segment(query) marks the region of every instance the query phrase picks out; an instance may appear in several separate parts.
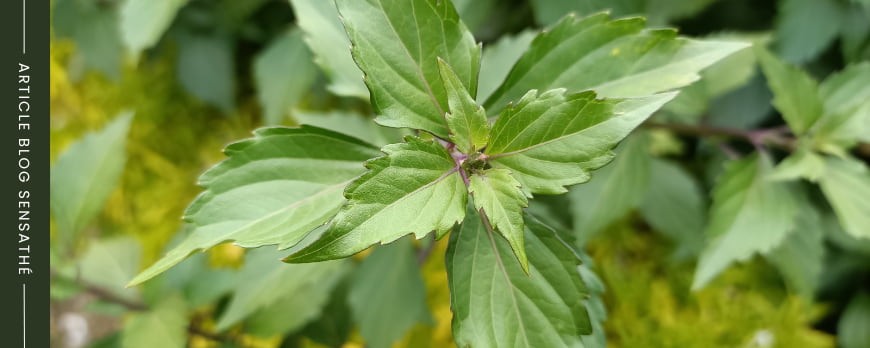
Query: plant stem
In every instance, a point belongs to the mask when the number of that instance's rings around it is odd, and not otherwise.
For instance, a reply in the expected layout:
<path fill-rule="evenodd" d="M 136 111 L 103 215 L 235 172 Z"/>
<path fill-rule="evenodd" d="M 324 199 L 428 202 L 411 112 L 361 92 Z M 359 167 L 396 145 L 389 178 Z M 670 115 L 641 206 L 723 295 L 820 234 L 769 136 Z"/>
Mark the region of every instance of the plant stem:
<path fill-rule="evenodd" d="M 647 121 L 642 126 L 652 129 L 663 129 L 671 131 L 677 134 L 700 137 L 721 137 L 729 139 L 743 141 L 751 144 L 758 148 L 768 145 L 792 152 L 797 148 L 797 140 L 789 134 L 787 126 L 752 130 L 702 125 L 693 125 Z"/>

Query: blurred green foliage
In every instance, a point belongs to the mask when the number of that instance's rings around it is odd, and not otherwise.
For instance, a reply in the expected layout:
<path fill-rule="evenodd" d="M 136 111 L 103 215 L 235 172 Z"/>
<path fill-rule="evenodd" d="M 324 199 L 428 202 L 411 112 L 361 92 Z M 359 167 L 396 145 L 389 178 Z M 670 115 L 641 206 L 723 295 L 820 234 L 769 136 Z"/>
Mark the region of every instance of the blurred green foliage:
<path fill-rule="evenodd" d="M 375 126 L 360 72 L 350 63 L 346 38 L 329 1 L 209 0 L 170 1 L 54 0 L 51 52 L 51 158 L 68 181 L 88 172 L 64 168 L 58 158 L 86 135 L 115 123 L 122 112 L 133 113 L 123 152 L 126 160 L 116 186 L 110 179 L 101 180 L 106 197 L 97 200 L 102 209 L 73 223 L 55 216 L 52 223 L 54 344 L 65 346 L 64 315 L 84 315 L 90 328 L 88 346 L 296 347 L 361 346 L 452 347 L 450 301 L 444 261 L 447 240 L 407 243 L 363 254 L 320 273 L 287 268 L 273 250 L 248 251 L 226 244 L 190 259 L 141 289 L 126 289 L 121 285 L 161 255 L 176 234 L 185 234 L 180 216 L 200 191 L 195 184 L 199 174 L 225 157 L 218 150 L 264 124 L 313 124 L 362 138 L 378 145 L 396 141 L 400 132 Z M 572 190 L 567 197 L 547 197 L 529 209 L 557 228 L 583 252 L 603 284 L 604 330 L 610 347 L 868 347 L 869 243 L 843 230 L 827 203 L 817 204 L 819 233 L 785 245 L 772 254 L 730 267 L 699 291 L 691 291 L 696 258 L 708 243 L 704 233 L 712 189 L 726 159 L 715 136 L 696 138 L 671 129 L 642 130 L 618 149 L 621 155 L 594 180 Z M 502 63 L 506 71 L 481 72 L 500 80 L 534 36 L 530 32 L 550 24 L 569 11 L 584 15 L 608 8 L 616 15 L 648 15 L 651 26 L 672 25 L 689 35 L 714 39 L 740 39 L 764 46 L 817 81 L 870 59 L 870 2 L 857 0 L 638 0 L 608 1 L 514 0 L 456 1 L 456 6 L 476 37 L 488 44 L 481 59 Z M 771 108 L 772 93 L 754 52 L 748 49 L 703 72 L 703 77 L 655 116 L 654 121 L 749 130 L 783 123 L 783 115 Z M 372 310 L 360 293 L 377 292 L 378 278 L 357 279 L 378 271 L 410 281 L 406 309 L 418 308 L 399 331 L 389 320 L 373 322 L 396 309 Z M 395 267 L 390 258 L 411 259 L 429 249 L 419 268 Z M 813 202 L 824 202 L 822 189 L 796 182 Z M 866 143 L 842 152 L 867 162 Z M 733 151 L 752 152 L 750 145 L 724 142 Z M 868 179 L 860 169 L 846 178 Z M 497 88 L 480 83 L 483 96 Z M 855 196 L 851 201 L 867 205 L 868 197 Z M 787 154 L 774 151 L 776 161 Z"/>

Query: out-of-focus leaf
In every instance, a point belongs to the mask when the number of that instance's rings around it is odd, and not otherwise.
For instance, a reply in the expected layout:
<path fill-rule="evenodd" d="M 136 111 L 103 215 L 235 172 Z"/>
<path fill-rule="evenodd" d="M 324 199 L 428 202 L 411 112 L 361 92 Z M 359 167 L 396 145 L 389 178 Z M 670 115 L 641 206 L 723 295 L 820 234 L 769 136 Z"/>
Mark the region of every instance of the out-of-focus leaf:
<path fill-rule="evenodd" d="M 353 328 L 353 322 L 350 308 L 347 302 L 347 297 L 350 277 L 345 277 L 345 281 L 337 284 L 331 295 L 328 303 L 324 306 L 320 317 L 303 328 L 300 334 L 317 342 L 332 347 L 339 347 L 346 342 Z"/>
<path fill-rule="evenodd" d="M 123 113 L 100 131 L 88 134 L 78 142 L 70 146 L 59 158 L 51 170 L 50 184 L 52 189 L 50 200 L 50 207 L 58 227 L 59 235 L 65 247 L 75 241 L 79 233 L 102 209 L 110 194 L 115 188 L 122 173 L 126 159 L 125 150 L 126 139 L 132 119 L 132 113 Z"/>
<path fill-rule="evenodd" d="M 319 316 L 329 300 L 332 290 L 349 271 L 349 263 L 334 261 L 321 264 L 299 265 L 291 265 L 281 264 L 275 256 L 274 252 L 270 257 L 256 260 L 260 265 L 247 267 L 242 272 L 241 279 L 256 282 L 259 277 L 264 277 L 263 269 L 280 268 L 281 276 L 280 284 L 276 290 L 284 295 L 270 304 L 261 305 L 260 309 L 250 315 L 245 321 L 245 331 L 253 335 L 266 338 L 284 334 L 295 331 Z M 247 290 L 244 295 L 238 291 L 233 295 L 247 297 Z M 256 297 L 269 296 L 259 292 Z M 245 270 L 249 270 L 255 274 L 248 275 Z M 250 259 L 247 263 L 256 262 Z M 244 306 L 251 302 L 239 305 Z"/>
<path fill-rule="evenodd" d="M 813 182 L 817 181 L 825 174 L 825 161 L 822 156 L 804 147 L 801 147 L 777 165 L 774 171 L 769 175 L 769 179 L 774 180 L 793 180 L 803 178 Z"/>
<path fill-rule="evenodd" d="M 647 191 L 639 207 L 640 212 L 646 221 L 655 229 L 677 243 L 675 254 L 678 258 L 697 255 L 703 247 L 704 237 L 704 229 L 706 222 L 706 201 L 701 187 L 695 179 L 680 166 L 669 161 L 654 158 L 650 163 L 650 177 Z"/>
<path fill-rule="evenodd" d="M 713 191 L 713 205 L 710 211 L 710 220 L 706 233 L 709 241 L 699 260 L 692 286 L 696 290 L 704 286 L 733 262 L 746 260 L 756 253 L 766 254 L 780 245 L 795 225 L 795 215 L 799 212 L 791 188 L 783 183 L 767 180 L 767 177 L 773 166 L 769 158 L 762 154 L 729 163 Z"/>
<path fill-rule="evenodd" d="M 756 74 L 747 84 L 710 101 L 708 122 L 713 126 L 750 129 L 762 123 L 772 110 L 771 102 L 772 94 L 766 84 L 762 74 Z"/>
<path fill-rule="evenodd" d="M 377 247 L 361 264 L 355 274 L 349 290 L 348 300 L 353 316 L 368 347 L 379 348 L 390 347 L 417 323 L 431 323 L 432 319 L 426 305 L 426 292 L 410 238 L 404 238 L 391 244 Z"/>
<path fill-rule="evenodd" d="M 861 293 L 853 297 L 838 323 L 837 330 L 839 344 L 844 348 L 860 348 L 870 346 L 870 330 L 866 329 L 870 326 L 870 296 L 866 293 Z"/>
<path fill-rule="evenodd" d="M 347 264 L 345 260 L 308 264 L 290 265 L 280 262 L 281 253 L 274 250 L 262 248 L 248 251 L 245 264 L 240 272 L 236 288 L 229 303 L 217 322 L 217 330 L 222 331 L 246 319 L 250 319 L 250 328 L 254 334 L 270 336 L 300 327 L 317 316 L 328 299 L 330 291 L 342 274 L 347 271 Z M 283 320 L 275 320 L 283 314 Z"/>
<path fill-rule="evenodd" d="M 780 112 L 790 128 L 795 134 L 800 135 L 808 131 L 822 115 L 823 109 L 823 102 L 819 99 L 818 83 L 804 71 L 783 61 L 762 48 L 755 49 L 755 51 L 768 82 L 768 84 L 774 95 L 773 103 Z"/>
<path fill-rule="evenodd" d="M 648 18 L 652 25 L 661 25 L 673 20 L 684 18 L 692 15 L 702 10 L 715 0 L 581 0 L 565 1 L 561 0 L 533 0 L 531 3 L 537 22 L 542 25 L 548 25 L 555 22 L 563 16 L 570 12 L 574 12 L 582 16 L 606 10 L 618 17 L 629 15 L 643 15 Z"/>
<path fill-rule="evenodd" d="M 123 41 L 128 51 L 136 57 L 144 50 L 154 46 L 169 27 L 180 8 L 185 4 L 188 0 L 166 0 L 162 1 L 140 0 L 127 0 L 122 4 L 120 27 Z"/>
<path fill-rule="evenodd" d="M 853 2 L 844 12 L 841 24 L 841 37 L 842 53 L 848 62 L 857 62 L 870 60 L 870 6 L 866 5 L 861 5 Z"/>
<path fill-rule="evenodd" d="M 433 232 L 440 238 L 464 217 L 468 191 L 451 156 L 439 142 L 409 136 L 404 143 L 388 145 L 381 149 L 387 155 L 365 162 L 369 171 L 358 178 L 345 189 L 345 196 L 349 200 L 338 213 L 320 239 L 298 252 L 287 257 L 285 262 L 314 262 L 347 257 L 378 243 L 389 243 L 411 233 L 419 239 Z"/>
<path fill-rule="evenodd" d="M 514 66 L 505 81 L 487 100 L 484 106 L 490 113 L 499 112 L 510 103 L 519 100 L 528 90 L 535 89 L 542 91 L 558 88 L 566 88 L 570 93 L 590 89 L 596 91 L 600 96 L 612 98 L 645 96 L 685 86 L 697 80 L 699 71 L 749 45 L 745 43 L 690 40 L 676 36 L 676 31 L 668 29 L 644 30 L 645 22 L 641 17 L 611 20 L 608 14 L 602 13 L 583 18 L 568 16 L 550 29 L 539 34 L 532 42 L 529 48 Z"/>
<path fill-rule="evenodd" d="M 182 348 L 187 346 L 187 328 L 188 324 L 187 313 L 187 305 L 180 296 L 174 295 L 165 298 L 153 308 L 145 312 L 134 314 L 124 325 L 121 343 L 121 348 L 152 348 L 156 347 L 167 348 Z"/>
<path fill-rule="evenodd" d="M 845 159 L 829 157 L 826 162 L 826 174 L 819 182 L 823 192 L 832 206 L 844 229 L 855 238 L 870 238 L 870 188 L 870 171 L 864 163 L 850 158 Z"/>
<path fill-rule="evenodd" d="M 114 6 L 99 6 L 96 1 L 64 0 L 57 0 L 52 11 L 54 33 L 59 37 L 72 38 L 75 42 L 77 51 L 81 56 L 87 68 L 98 70 L 111 77 L 119 78 L 123 54 L 123 45 L 119 29 L 119 16 Z"/>
<path fill-rule="evenodd" d="M 477 33 L 483 28 L 495 7 L 498 2 L 497 0 L 453 0 L 454 5 L 462 21 L 473 33 Z"/>
<path fill-rule="evenodd" d="M 850 148 L 858 141 L 870 142 L 870 105 L 867 101 L 870 97 L 870 63 L 864 62 L 857 64 L 851 65 L 823 81 L 819 89 L 821 97 L 824 103 L 824 114 L 818 121 L 814 128 L 815 134 L 813 139 L 818 147 L 839 155 L 838 150 L 830 151 L 830 147 L 838 147 L 842 149 Z"/>
<path fill-rule="evenodd" d="M 582 336 L 593 332 L 585 306 L 587 290 L 578 270 L 580 259 L 552 230 L 531 216 L 526 214 L 526 247 L 529 257 L 529 274 L 525 273 L 517 262 L 513 263 L 509 244 L 486 229 L 478 213 L 470 209 L 460 229 L 452 234 L 446 257 L 447 268 L 451 297 L 451 307 L 454 313 L 453 332 L 457 345 L 461 347 L 578 347 L 582 341 Z"/>
<path fill-rule="evenodd" d="M 825 227 L 822 223 L 821 216 L 813 206 L 804 198 L 798 206 L 799 210 L 796 219 L 795 229 L 786 237 L 782 244 L 766 255 L 767 259 L 771 261 L 780 271 L 791 288 L 797 293 L 811 300 L 815 290 L 818 286 L 823 268 L 825 252 L 824 237 L 824 231 Z"/>
<path fill-rule="evenodd" d="M 833 0 L 784 0 L 779 3 L 777 26 L 775 30 L 777 41 L 777 52 L 788 61 L 795 63 L 800 63 L 808 61 L 815 57 L 831 44 L 839 31 L 844 13 L 839 1 Z"/>
<path fill-rule="evenodd" d="M 619 99 L 599 99 L 594 92 L 590 91 L 567 95 L 564 89 L 557 89 L 538 94 L 536 90 L 529 91 L 521 100 L 505 109 L 492 127 L 491 140 L 485 151 L 492 167 L 508 169 L 521 184 L 526 193 L 560 194 L 566 191 L 565 186 L 589 181 L 592 171 L 608 163 L 613 157 L 611 149 L 651 114 L 674 97 L 675 93 L 665 93 L 643 98 Z"/>
<path fill-rule="evenodd" d="M 430 0 L 338 0 L 337 5 L 352 45 L 352 56 L 366 76 L 365 81 L 372 94 L 371 98 L 372 104 L 379 115 L 377 121 L 384 126 L 414 128 L 424 130 L 446 139 L 449 133 L 444 118 L 447 107 L 447 95 L 439 73 L 437 58 L 443 59 L 453 70 L 472 97 L 476 96 L 480 57 L 480 47 L 460 20 L 450 1 Z"/>
<path fill-rule="evenodd" d="M 482 55 L 478 91 L 476 99 L 479 103 L 483 103 L 498 87 L 507 76 L 511 68 L 522 55 L 529 46 L 537 34 L 533 31 L 527 30 L 513 36 L 509 35 L 502 36 L 499 40 L 491 44 L 484 46 Z"/>
<path fill-rule="evenodd" d="M 363 73 L 354 62 L 350 50 L 350 41 L 341 22 L 334 1 L 312 0 L 290 0 L 300 27 L 305 32 L 305 40 L 315 57 L 315 61 L 330 79 L 328 89 L 333 93 L 340 96 L 347 96 L 368 99 L 369 93 L 363 81 Z"/>
<path fill-rule="evenodd" d="M 89 284 L 105 289 L 118 296 L 134 301 L 138 295 L 137 289 L 129 289 L 124 287 L 125 282 L 137 272 L 140 266 L 141 248 L 138 241 L 131 237 L 126 236 L 92 242 L 78 264 L 78 276 Z"/>
<path fill-rule="evenodd" d="M 486 214 L 493 228 L 507 240 L 524 271 L 528 272 L 528 261 L 524 246 L 524 235 L 523 208 L 528 207 L 528 200 L 521 190 L 520 185 L 510 174 L 509 170 L 492 168 L 472 175 L 470 179 L 469 192 L 473 195 L 475 208 Z"/>
<path fill-rule="evenodd" d="M 302 34 L 297 30 L 293 30 L 278 36 L 254 61 L 254 75 L 258 92 L 258 98 L 263 109 L 265 125 L 279 125 L 290 109 L 295 106 L 308 91 L 316 76 L 316 68 L 311 60 L 311 55 L 302 39 Z"/>
<path fill-rule="evenodd" d="M 650 178 L 650 156 L 646 150 L 646 140 L 635 136 L 621 146 L 613 163 L 601 169 L 591 181 L 573 188 L 569 193 L 574 221 L 574 233 L 577 239 L 577 245 L 583 245 L 604 228 L 627 213 L 640 204 L 646 193 Z"/>
<path fill-rule="evenodd" d="M 230 157 L 200 176 L 200 184 L 207 189 L 188 208 L 184 216 L 194 227 L 189 236 L 156 263 L 138 275 L 130 284 L 138 284 L 166 270 L 191 254 L 228 241 L 233 241 L 240 246 L 252 248 L 267 245 L 278 245 L 279 249 L 285 249 L 298 243 L 308 232 L 325 223 L 334 215 L 345 201 L 342 191 L 353 179 L 364 171 L 363 161 L 378 154 L 376 149 L 356 139 L 323 129 L 308 126 L 301 128 L 261 128 L 255 132 L 255 137 L 229 145 L 224 152 Z"/>
<path fill-rule="evenodd" d="M 227 112 L 231 111 L 235 105 L 235 52 L 232 38 L 219 34 L 204 34 L 181 31 L 176 37 L 178 41 L 178 61 L 176 66 L 178 78 L 183 87 L 194 96 Z"/>

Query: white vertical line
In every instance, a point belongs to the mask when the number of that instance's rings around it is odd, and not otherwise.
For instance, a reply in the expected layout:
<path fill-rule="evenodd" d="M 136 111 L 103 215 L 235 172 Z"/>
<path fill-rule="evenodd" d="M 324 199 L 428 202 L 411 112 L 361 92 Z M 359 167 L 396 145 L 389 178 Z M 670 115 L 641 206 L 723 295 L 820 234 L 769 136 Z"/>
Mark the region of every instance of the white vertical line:
<path fill-rule="evenodd" d="M 26 284 L 22 283 L 22 309 L 23 307 L 22 316 L 22 329 L 23 327 L 22 336 L 22 348 L 26 347 Z"/>
<path fill-rule="evenodd" d="M 22 54 L 26 54 L 26 4 L 26 0 L 22 0 Z"/>

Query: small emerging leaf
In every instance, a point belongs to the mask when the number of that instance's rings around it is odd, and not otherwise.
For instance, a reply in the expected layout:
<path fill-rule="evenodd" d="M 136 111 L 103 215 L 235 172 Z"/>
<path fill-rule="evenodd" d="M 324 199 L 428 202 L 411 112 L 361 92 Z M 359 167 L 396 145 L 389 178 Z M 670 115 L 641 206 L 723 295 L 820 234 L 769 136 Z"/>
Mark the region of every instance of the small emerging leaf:
<path fill-rule="evenodd" d="M 385 126 L 414 128 L 424 130 L 443 138 L 449 137 L 444 115 L 448 108 L 447 95 L 438 70 L 437 58 L 444 59 L 452 68 L 472 96 L 476 95 L 480 55 L 480 47 L 476 44 L 472 35 L 461 22 L 451 1 L 439 0 L 338 0 L 337 5 L 352 45 L 352 56 L 366 76 L 365 81 L 371 93 L 371 102 L 379 116 L 376 121 Z"/>
<path fill-rule="evenodd" d="M 381 150 L 387 155 L 367 162 L 369 171 L 354 181 L 344 192 L 349 201 L 341 210 L 319 240 L 285 259 L 286 262 L 314 262 L 347 257 L 378 243 L 388 243 L 408 234 L 413 234 L 419 239 L 435 230 L 437 237 L 441 237 L 464 217 L 467 198 L 467 191 L 462 178 L 450 154 L 437 142 L 408 136 L 405 143 L 387 145 Z"/>
<path fill-rule="evenodd" d="M 528 207 L 528 200 L 520 188 L 520 184 L 513 178 L 508 170 L 493 168 L 471 175 L 469 189 L 473 195 L 475 207 L 485 213 L 493 227 L 507 240 L 524 271 L 528 273 L 528 262 L 524 245 L 524 233 L 523 208 Z"/>
<path fill-rule="evenodd" d="M 596 94 L 591 91 L 567 95 L 564 89 L 556 89 L 539 94 L 533 89 L 518 102 L 506 108 L 493 126 L 490 143 L 486 150 L 492 167 L 509 169 L 527 193 L 559 194 L 566 191 L 565 186 L 584 182 L 590 179 L 590 172 L 608 163 L 613 157 L 611 149 L 654 112 L 674 97 L 676 93 L 666 93 L 643 98 L 596 100 Z"/>
<path fill-rule="evenodd" d="M 200 176 L 200 184 L 206 189 L 188 208 L 185 217 L 194 228 L 187 238 L 131 281 L 131 285 L 144 282 L 178 263 L 194 252 L 206 249 L 227 241 L 233 241 L 244 248 L 278 244 L 279 249 L 286 249 L 298 243 L 311 230 L 323 224 L 336 213 L 344 202 L 342 191 L 353 179 L 364 171 L 363 161 L 377 155 L 376 149 L 354 138 L 315 127 L 305 126 L 301 128 L 263 128 L 256 131 L 254 138 L 229 145 L 224 152 L 230 157 Z"/>
<path fill-rule="evenodd" d="M 554 231 L 529 215 L 525 216 L 526 246 L 529 256 L 529 274 L 524 273 L 518 263 L 509 261 L 511 248 L 507 242 L 488 231 L 477 212 L 470 210 L 459 230 L 452 233 L 446 256 L 446 261 L 451 297 L 451 307 L 454 311 L 453 334 L 458 347 L 577 347 L 582 345 L 582 336 L 591 333 L 590 319 L 584 304 L 587 300 L 588 292 L 579 272 L 580 259 L 557 235 Z"/>
<path fill-rule="evenodd" d="M 489 138 L 489 124 L 483 108 L 478 105 L 463 85 L 459 78 L 453 71 L 449 65 L 439 58 L 438 60 L 439 68 L 446 92 L 450 111 L 445 115 L 450 134 L 450 138 L 460 151 L 466 154 L 470 154 L 486 146 Z"/>

